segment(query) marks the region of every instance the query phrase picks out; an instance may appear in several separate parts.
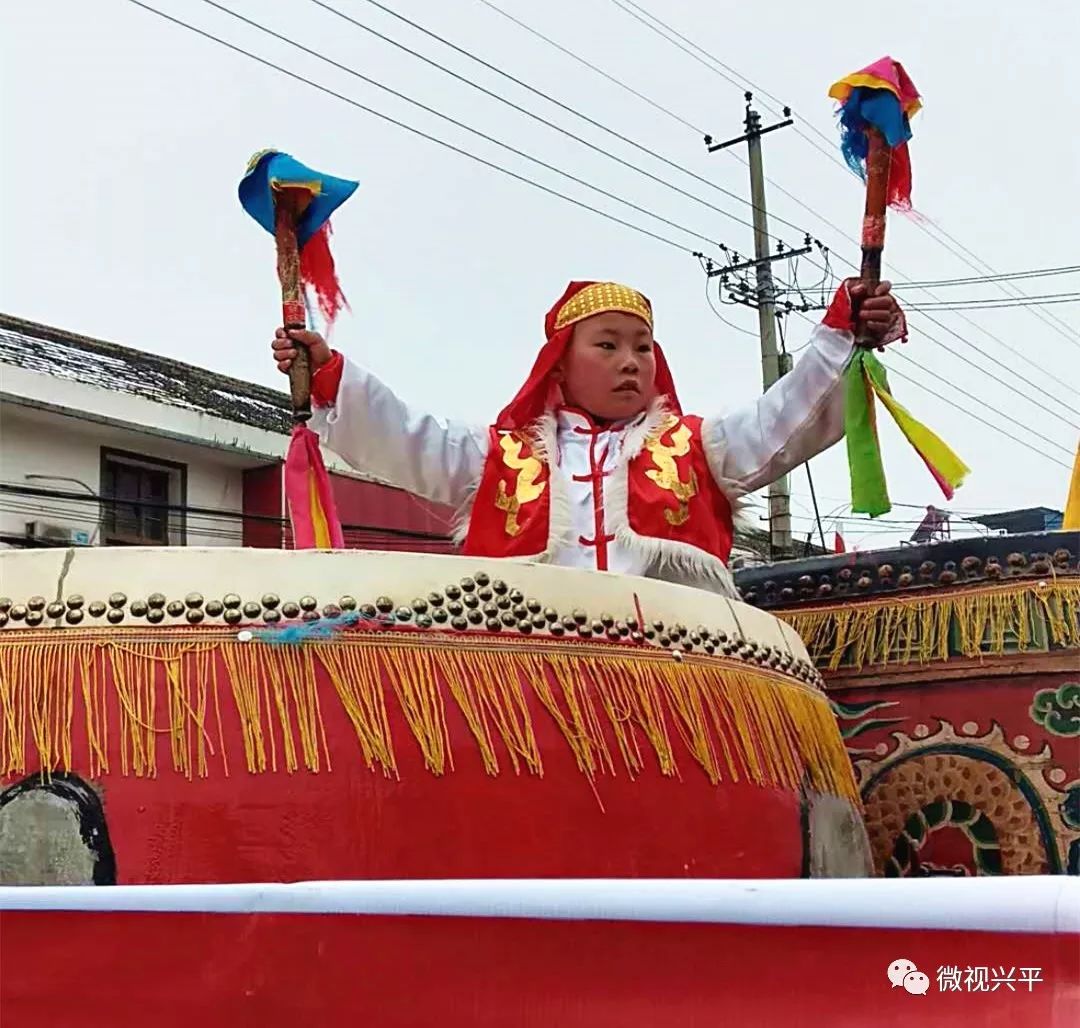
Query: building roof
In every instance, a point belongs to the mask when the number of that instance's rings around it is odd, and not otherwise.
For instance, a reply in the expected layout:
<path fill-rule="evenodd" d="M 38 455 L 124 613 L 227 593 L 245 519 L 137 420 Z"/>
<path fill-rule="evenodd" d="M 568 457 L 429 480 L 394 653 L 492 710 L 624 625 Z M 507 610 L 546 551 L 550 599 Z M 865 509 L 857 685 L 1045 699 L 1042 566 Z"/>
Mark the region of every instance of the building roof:
<path fill-rule="evenodd" d="M 1063 516 L 1062 511 L 1042 506 L 1038 506 L 975 516 L 970 516 L 966 520 L 976 522 L 990 528 L 1006 528 L 1018 522 L 1036 521 L 1043 523 L 1050 521 L 1060 522 Z"/>
<path fill-rule="evenodd" d="M 193 411 L 275 433 L 287 434 L 291 431 L 290 398 L 285 393 L 229 377 L 168 358 L 0 313 L 0 365 L 9 365 L 113 391 L 122 391 L 148 400 Z"/>
<path fill-rule="evenodd" d="M 735 573 L 735 582 L 745 602 L 771 610 L 946 588 L 994 584 L 1004 581 L 1080 575 L 1080 532 L 1047 531 L 1020 535 L 967 538 L 868 551 L 860 551 L 746 568 Z"/>

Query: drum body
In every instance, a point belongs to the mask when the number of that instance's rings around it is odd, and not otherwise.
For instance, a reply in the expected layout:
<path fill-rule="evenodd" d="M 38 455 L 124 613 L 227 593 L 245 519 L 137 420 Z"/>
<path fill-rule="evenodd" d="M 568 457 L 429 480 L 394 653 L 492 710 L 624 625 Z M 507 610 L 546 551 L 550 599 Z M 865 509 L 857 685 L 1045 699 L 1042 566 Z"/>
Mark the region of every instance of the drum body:
<path fill-rule="evenodd" d="M 797 633 L 770 615 L 711 594 L 646 580 L 518 563 L 389 553 L 237 550 L 90 549 L 2 552 L 0 618 L 0 883 L 160 883 L 485 877 L 786 877 L 865 873 L 870 865 L 854 779 L 832 714 Z"/>
<path fill-rule="evenodd" d="M 957 540 L 927 546 L 823 558 L 739 575 L 746 597 L 776 613 L 801 632 L 822 673 L 857 773 L 877 872 L 886 876 L 951 876 L 1080 873 L 1080 533 L 1046 532 L 1023 535 Z"/>

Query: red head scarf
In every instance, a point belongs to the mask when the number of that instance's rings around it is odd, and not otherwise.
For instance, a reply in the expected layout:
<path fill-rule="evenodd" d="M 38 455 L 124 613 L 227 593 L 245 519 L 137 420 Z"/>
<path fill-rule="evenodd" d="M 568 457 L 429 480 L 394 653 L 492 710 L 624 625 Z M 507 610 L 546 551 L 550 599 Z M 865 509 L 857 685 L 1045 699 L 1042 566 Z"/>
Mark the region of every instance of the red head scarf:
<path fill-rule="evenodd" d="M 630 305 L 620 303 L 616 298 L 597 297 L 597 301 L 570 322 L 560 316 L 571 300 L 588 287 L 602 284 L 588 281 L 570 282 L 563 295 L 549 311 L 545 319 L 546 342 L 539 353 L 528 378 L 515 397 L 499 414 L 494 427 L 500 430 L 512 430 L 526 427 L 555 405 L 558 395 L 558 384 L 552 376 L 571 341 L 575 324 L 586 317 L 612 310 L 635 314 L 645 318 L 642 308 L 651 316 L 651 306 L 644 296 L 620 286 L 613 286 L 612 292 L 631 295 L 637 299 Z M 666 396 L 672 410 L 679 414 L 681 410 L 668 365 L 659 344 L 654 343 L 656 369 L 654 387 L 656 395 Z"/>

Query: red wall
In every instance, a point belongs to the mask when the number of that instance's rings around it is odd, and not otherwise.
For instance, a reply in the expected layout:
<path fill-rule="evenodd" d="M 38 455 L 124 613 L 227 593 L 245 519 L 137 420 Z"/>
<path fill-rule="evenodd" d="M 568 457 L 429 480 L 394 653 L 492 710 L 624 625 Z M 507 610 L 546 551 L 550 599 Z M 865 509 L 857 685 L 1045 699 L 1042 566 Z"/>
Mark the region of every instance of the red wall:
<path fill-rule="evenodd" d="M 432 503 L 401 489 L 337 475 L 331 475 L 332 486 L 342 524 L 359 524 L 380 528 L 389 528 L 433 535 L 448 535 L 453 514 L 452 508 Z"/>
<path fill-rule="evenodd" d="M 451 508 L 428 501 L 400 489 L 331 473 L 330 478 L 347 548 L 438 553 L 452 553 L 455 548 L 449 539 L 453 514 Z M 290 548 L 292 544 L 290 527 L 278 521 L 255 520 L 252 515 L 280 519 L 285 516 L 283 501 L 282 474 L 283 466 L 279 463 L 245 471 L 243 479 L 243 511 L 246 516 L 243 525 L 243 545 L 264 548 Z"/>
<path fill-rule="evenodd" d="M 280 519 L 276 521 L 260 520 L 244 517 L 242 542 L 245 547 L 272 548 L 282 548 L 284 527 L 280 520 L 283 516 L 282 463 L 275 463 L 244 470 L 242 488 L 242 508 L 244 514 Z"/>
<path fill-rule="evenodd" d="M 455 549 L 449 539 L 454 511 L 449 507 L 433 503 L 403 490 L 338 475 L 330 476 L 340 519 L 345 529 L 346 547 L 354 548 L 440 553 L 450 553 Z M 401 532 L 414 535 L 397 535 Z"/>

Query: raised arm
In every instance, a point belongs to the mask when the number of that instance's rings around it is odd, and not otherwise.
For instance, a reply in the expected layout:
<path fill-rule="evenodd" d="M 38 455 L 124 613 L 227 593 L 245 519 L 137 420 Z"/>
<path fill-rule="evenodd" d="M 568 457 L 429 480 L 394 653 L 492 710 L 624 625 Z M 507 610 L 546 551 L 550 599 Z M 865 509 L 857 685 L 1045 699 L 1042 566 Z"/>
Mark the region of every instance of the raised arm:
<path fill-rule="evenodd" d="M 308 345 L 316 370 L 312 380 L 313 414 L 310 424 L 325 445 L 359 471 L 438 503 L 459 507 L 480 476 L 488 447 L 487 429 L 447 421 L 410 407 L 369 371 L 331 351 L 316 333 L 296 332 L 290 341 L 280 329 L 274 344 L 274 356 L 282 370 L 286 372 L 297 343 Z"/>
<path fill-rule="evenodd" d="M 792 370 L 753 403 L 726 416 L 706 417 L 701 428 L 712 472 L 725 492 L 734 497 L 759 490 L 843 438 L 843 373 L 854 347 L 854 320 L 851 299 L 863 287 L 843 285 L 822 322 L 813 329 L 807 350 Z M 858 318 L 882 345 L 902 336 L 904 329 L 903 316 L 889 293 L 888 283 L 882 283 L 879 294 L 863 302 Z"/>

